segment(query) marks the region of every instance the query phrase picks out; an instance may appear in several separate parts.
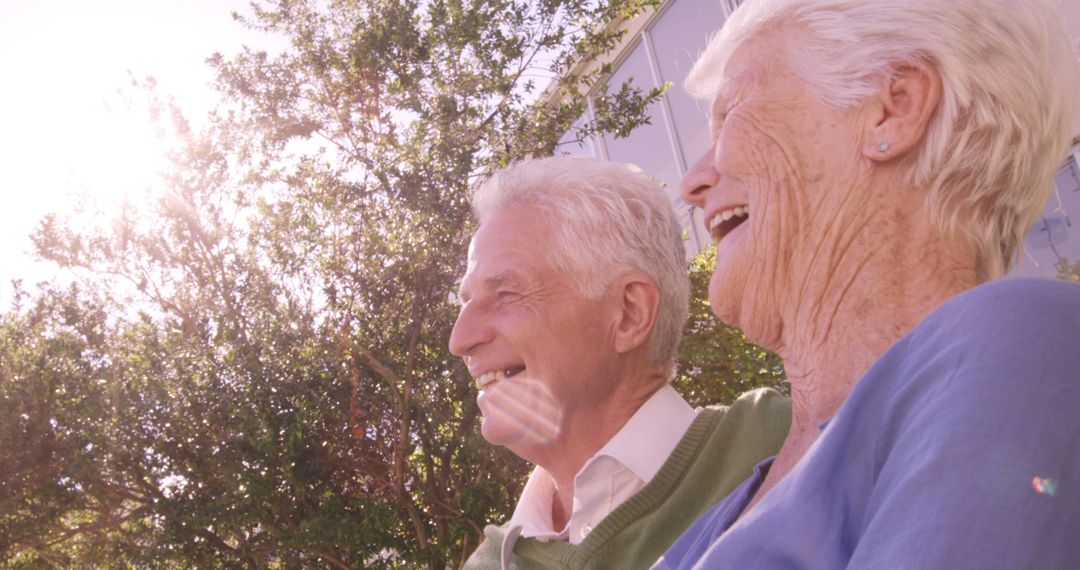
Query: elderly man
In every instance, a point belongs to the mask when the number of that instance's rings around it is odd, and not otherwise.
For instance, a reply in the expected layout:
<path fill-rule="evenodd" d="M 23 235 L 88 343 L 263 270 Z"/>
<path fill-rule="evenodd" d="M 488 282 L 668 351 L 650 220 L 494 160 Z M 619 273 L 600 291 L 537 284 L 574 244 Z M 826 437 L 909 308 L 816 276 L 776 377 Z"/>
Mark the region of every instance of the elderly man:
<path fill-rule="evenodd" d="M 484 438 L 537 465 L 508 524 L 487 527 L 483 543 L 467 564 L 467 568 L 586 567 L 625 568 L 648 566 L 703 512 L 751 473 L 755 463 L 777 451 L 789 424 L 790 410 L 787 400 L 765 389 L 747 394 L 730 407 L 695 410 L 667 383 L 674 377 L 678 343 L 687 313 L 689 288 L 679 227 L 667 198 L 654 180 L 635 169 L 590 158 L 557 157 L 520 163 L 496 174 L 476 191 L 472 204 L 481 224 L 471 243 L 467 270 L 460 289 L 461 310 L 450 340 L 450 350 L 463 358 L 478 387 Z"/>

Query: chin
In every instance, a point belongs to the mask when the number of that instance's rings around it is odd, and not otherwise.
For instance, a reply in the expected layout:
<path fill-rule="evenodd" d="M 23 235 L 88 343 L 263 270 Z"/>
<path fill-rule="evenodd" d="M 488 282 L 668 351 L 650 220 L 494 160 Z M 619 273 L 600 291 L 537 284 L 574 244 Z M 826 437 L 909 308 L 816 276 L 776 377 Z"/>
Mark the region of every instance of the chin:
<path fill-rule="evenodd" d="M 726 325 L 735 327 L 741 330 L 751 342 L 769 350 L 776 351 L 780 343 L 781 320 L 767 301 L 770 293 L 761 286 L 752 285 L 762 281 L 745 278 L 740 281 L 732 278 L 740 272 L 729 269 L 724 269 L 718 266 L 710 281 L 709 292 L 710 307 L 719 320 Z"/>
<path fill-rule="evenodd" d="M 742 297 L 741 292 L 736 291 L 732 285 L 730 272 L 725 271 L 718 265 L 717 269 L 711 277 L 708 290 L 709 303 L 713 312 L 722 323 L 731 326 L 739 326 L 739 308 Z"/>
<path fill-rule="evenodd" d="M 485 415 L 481 425 L 481 434 L 487 442 L 493 445 L 505 447 L 509 449 L 519 456 L 531 455 L 529 449 L 542 448 L 555 441 L 556 430 L 542 421 L 539 425 L 527 418 L 508 417 L 497 413 L 493 415 Z"/>
<path fill-rule="evenodd" d="M 485 417 L 482 422 L 481 427 L 481 435 L 490 445 L 508 447 L 519 441 L 523 435 L 520 431 L 509 430 L 499 422 Z"/>
<path fill-rule="evenodd" d="M 489 443 L 510 448 L 514 450 L 547 445 L 557 438 L 560 428 L 561 411 L 542 383 L 536 380 L 524 377 L 520 379 L 501 381 L 487 387 L 477 395 L 477 403 L 483 416 L 480 432 Z"/>

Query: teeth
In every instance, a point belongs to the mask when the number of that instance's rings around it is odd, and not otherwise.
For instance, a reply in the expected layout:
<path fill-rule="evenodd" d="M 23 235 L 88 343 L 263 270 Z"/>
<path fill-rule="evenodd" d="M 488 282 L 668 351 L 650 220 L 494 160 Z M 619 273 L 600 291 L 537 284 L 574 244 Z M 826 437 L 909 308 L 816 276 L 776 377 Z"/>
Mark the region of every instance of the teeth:
<path fill-rule="evenodd" d="M 713 231 L 722 223 L 730 220 L 735 217 L 744 217 L 748 216 L 749 210 L 749 206 L 741 206 L 722 211 L 713 216 L 709 223 L 709 229 L 711 233 Z"/>
<path fill-rule="evenodd" d="M 494 371 L 483 374 L 475 379 L 476 386 L 481 389 L 494 382 L 504 380 L 508 375 L 508 370 L 502 370 L 498 371 Z"/>

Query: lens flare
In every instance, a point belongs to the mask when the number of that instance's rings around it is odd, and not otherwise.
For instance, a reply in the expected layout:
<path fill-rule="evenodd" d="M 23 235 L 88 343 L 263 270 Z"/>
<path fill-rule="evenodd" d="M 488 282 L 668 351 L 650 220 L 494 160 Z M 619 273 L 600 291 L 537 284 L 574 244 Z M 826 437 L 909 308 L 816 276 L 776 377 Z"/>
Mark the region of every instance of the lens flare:
<path fill-rule="evenodd" d="M 1032 481 L 1032 487 L 1037 493 L 1053 497 L 1057 491 L 1058 483 L 1055 479 L 1035 476 Z"/>
<path fill-rule="evenodd" d="M 552 441 L 558 435 L 562 412 L 545 383 L 526 377 L 524 373 L 498 382 L 484 389 L 477 401 L 484 416 L 484 427 L 485 437 L 490 433 L 496 441 L 491 442 L 503 445 L 527 439 L 540 444 Z"/>

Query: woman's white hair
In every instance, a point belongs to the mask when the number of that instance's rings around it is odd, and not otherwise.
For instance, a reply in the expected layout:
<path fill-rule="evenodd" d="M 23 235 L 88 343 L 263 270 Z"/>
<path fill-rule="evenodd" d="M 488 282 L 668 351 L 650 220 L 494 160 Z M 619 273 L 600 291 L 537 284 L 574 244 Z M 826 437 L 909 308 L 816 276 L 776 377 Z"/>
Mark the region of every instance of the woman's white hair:
<path fill-rule="evenodd" d="M 1077 85 L 1077 65 L 1060 12 L 1046 0 L 748 0 L 732 16 L 697 61 L 687 80 L 688 90 L 702 98 L 714 98 L 728 58 L 744 42 L 762 32 L 774 32 L 801 78 L 814 88 L 823 101 L 838 108 L 852 107 L 880 88 L 881 80 L 906 63 L 929 62 L 941 74 L 944 95 L 909 171 L 909 181 L 927 192 L 928 214 L 942 230 L 968 236 L 976 246 L 978 269 L 985 280 L 1005 275 L 1020 254 L 1025 233 L 1040 214 L 1052 190 L 1053 179 L 1068 151 Z"/>
<path fill-rule="evenodd" d="M 590 157 L 560 156 L 523 161 L 497 172 L 476 190 L 472 199 L 473 208 L 481 224 L 503 209 L 520 206 L 532 207 L 546 216 L 552 232 L 546 245 L 548 259 L 558 271 L 569 278 L 583 297 L 594 298 L 601 296 L 620 278 L 633 271 L 641 271 L 655 280 L 660 292 L 658 315 L 650 338 L 650 355 L 654 363 L 663 366 L 668 380 L 674 377 L 679 343 L 688 312 L 689 281 L 680 227 L 669 199 L 656 181 L 635 167 L 613 163 Z"/>

